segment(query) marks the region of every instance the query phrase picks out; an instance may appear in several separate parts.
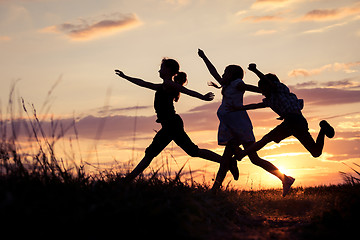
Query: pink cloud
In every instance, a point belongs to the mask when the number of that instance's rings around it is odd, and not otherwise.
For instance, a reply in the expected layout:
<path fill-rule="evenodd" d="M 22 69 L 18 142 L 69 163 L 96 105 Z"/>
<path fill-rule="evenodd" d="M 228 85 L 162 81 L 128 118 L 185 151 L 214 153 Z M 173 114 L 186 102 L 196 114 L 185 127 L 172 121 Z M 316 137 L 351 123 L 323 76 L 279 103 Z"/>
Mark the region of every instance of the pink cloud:
<path fill-rule="evenodd" d="M 127 142 L 132 141 L 135 131 L 137 140 L 142 139 L 149 143 L 154 136 L 156 131 L 160 129 L 161 125 L 155 122 L 156 116 L 129 116 L 121 115 L 123 110 L 132 109 L 132 107 L 124 109 L 117 109 L 111 111 L 111 115 L 103 116 L 103 112 L 98 116 L 94 116 L 90 115 L 76 120 L 69 118 L 62 119 L 52 122 L 48 120 L 42 121 L 41 126 L 47 137 L 51 140 L 53 136 L 67 137 L 72 136 L 77 132 L 80 139 L 92 139 Z M 305 109 L 314 106 L 324 106 L 355 103 L 360 103 L 360 90 L 341 89 L 329 88 L 311 88 L 305 89 L 290 85 L 290 89 L 300 98 L 305 99 Z M 217 131 L 219 120 L 215 114 L 221 102 L 211 102 L 192 109 L 190 111 L 180 114 L 184 121 L 185 129 L 190 135 L 194 132 L 207 131 Z M 255 128 L 263 128 L 267 129 L 275 127 L 280 121 L 276 120 L 277 115 L 269 109 L 265 110 L 259 110 L 247 111 Z M 33 139 L 33 133 L 32 128 L 27 120 L 22 119 L 17 121 L 7 122 L 6 128 L 9 138 L 14 132 L 18 138 Z M 349 147 L 347 153 L 349 158 L 359 152 L 354 147 L 359 141 L 359 131 L 356 127 L 352 133 L 340 133 L 336 135 L 338 143 L 345 144 Z M 245 104 L 260 102 L 264 98 L 260 95 L 247 95 L 244 100 Z M 334 155 L 334 160 L 341 160 L 340 155 L 345 153 L 327 147 L 327 152 Z M 212 139 L 208 139 L 216 148 L 216 134 Z M 41 133 L 37 127 L 38 134 L 41 138 Z M 334 116 L 330 118 L 338 118 L 342 116 Z M 353 127 L 358 125 L 350 125 Z"/>
<path fill-rule="evenodd" d="M 12 40 L 11 37 L 4 35 L 2 36 L 0 36 L 0 42 L 8 42 Z"/>
<path fill-rule="evenodd" d="M 288 74 L 288 76 L 293 77 L 303 76 L 306 77 L 320 74 L 325 71 L 335 71 L 335 72 L 339 71 L 343 71 L 347 73 L 356 72 L 357 70 L 352 69 L 359 66 L 360 66 L 360 61 L 356 61 L 358 62 L 340 63 L 336 62 L 331 64 L 324 65 L 319 68 L 311 69 L 302 69 L 302 68 L 291 70 Z"/>
<path fill-rule="evenodd" d="M 360 143 L 360 131 L 355 131 L 357 132 L 351 131 L 353 132 L 338 132 L 336 133 L 336 137 L 330 141 L 327 141 L 323 150 L 332 155 L 329 157 L 327 157 L 327 160 L 334 161 L 343 161 L 351 159 L 359 159 L 360 153 L 359 147 Z"/>
<path fill-rule="evenodd" d="M 151 116 L 147 117 L 143 116 L 133 117 L 135 116 L 112 115 L 103 117 L 88 116 L 77 121 L 76 126 L 81 137 L 90 138 L 95 138 L 98 127 L 103 123 L 104 127 L 102 131 L 102 138 L 107 139 L 114 139 L 118 138 L 127 139 L 133 135 L 135 119 L 137 122 L 137 127 L 136 131 L 138 136 L 146 136 L 151 139 L 155 134 L 154 130 L 159 130 L 162 126 L 155 122 L 156 116 Z M 294 86 L 290 86 L 291 90 L 300 98 L 304 99 L 306 108 L 311 105 L 323 106 L 356 103 L 360 103 L 360 90 L 339 89 L 331 88 L 315 88 L 305 89 Z M 195 131 L 217 131 L 219 121 L 216 115 L 220 102 L 212 102 L 196 107 L 185 113 L 180 114 L 183 119 L 186 131 L 192 132 Z M 276 119 L 277 115 L 270 110 L 256 110 L 252 111 L 248 111 L 254 127 L 274 127 L 278 122 Z M 250 95 L 245 97 L 244 102 L 246 104 L 260 102 L 262 101 L 263 96 L 259 95 Z"/>
<path fill-rule="evenodd" d="M 102 19 L 97 20 L 87 19 L 82 19 L 75 23 L 65 23 L 58 25 L 50 26 L 41 30 L 41 32 L 60 33 L 67 35 L 70 39 L 74 40 L 78 40 L 82 41 L 91 40 L 95 38 L 105 36 L 116 33 L 139 26 L 141 22 L 135 14 L 130 14 L 126 15 L 118 13 L 110 16 L 103 16 Z"/>
<path fill-rule="evenodd" d="M 333 20 L 340 19 L 360 13 L 360 3 L 356 3 L 352 5 L 353 6 L 333 9 L 317 9 L 310 11 L 303 16 L 300 20 L 301 21 L 328 21 Z"/>
<path fill-rule="evenodd" d="M 268 15 L 266 16 L 251 16 L 243 18 L 242 21 L 261 22 L 266 21 L 276 21 L 281 20 L 284 18 L 277 16 Z"/>
<path fill-rule="evenodd" d="M 102 133 L 102 137 L 106 139 L 128 138 L 133 135 L 135 120 L 137 121 L 137 127 L 136 131 L 139 136 L 143 135 L 151 138 L 155 134 L 154 130 L 159 130 L 162 126 L 155 122 L 156 116 L 137 116 L 139 117 L 132 116 L 114 115 L 104 117 L 88 116 L 77 121 L 76 126 L 81 137 L 90 138 L 94 138 L 98 128 L 103 122 L 104 126 Z M 297 88 L 294 86 L 290 86 L 291 90 L 300 98 L 303 98 L 305 102 L 305 107 L 312 105 L 324 106 L 325 105 L 332 105 L 356 103 L 360 103 L 360 90 L 337 89 L 331 88 L 315 88 L 307 89 Z M 181 113 L 186 131 L 217 131 L 219 121 L 216 115 L 220 102 L 212 102 L 196 107 L 185 113 Z M 255 127 L 271 127 L 276 125 L 277 121 L 276 119 L 277 115 L 270 110 L 256 110 L 252 111 L 248 111 L 254 126 Z M 262 101 L 263 96 L 259 95 L 249 95 L 244 98 L 244 104 L 260 102 Z"/>
<path fill-rule="evenodd" d="M 310 89 L 293 89 L 294 93 L 300 98 L 303 98 L 305 102 L 305 108 L 307 104 L 318 105 L 335 105 L 355 103 L 360 103 L 360 90 L 334 89 L 336 88 L 312 88 Z"/>

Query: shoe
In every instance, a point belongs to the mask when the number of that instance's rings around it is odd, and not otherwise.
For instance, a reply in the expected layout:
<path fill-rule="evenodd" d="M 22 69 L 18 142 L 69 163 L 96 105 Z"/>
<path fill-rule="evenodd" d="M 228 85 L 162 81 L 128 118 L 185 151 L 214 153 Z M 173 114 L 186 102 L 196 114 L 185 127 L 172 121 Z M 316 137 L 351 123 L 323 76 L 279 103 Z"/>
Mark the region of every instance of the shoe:
<path fill-rule="evenodd" d="M 327 121 L 323 120 L 322 120 L 319 125 L 320 125 L 321 129 L 323 129 L 325 133 L 325 135 L 329 138 L 333 138 L 335 134 L 335 131 L 333 127 L 331 127 L 331 126 Z"/>
<path fill-rule="evenodd" d="M 284 174 L 284 178 L 285 178 L 283 182 L 283 197 L 285 197 L 288 193 L 289 192 L 291 187 L 295 180 L 295 178 L 285 175 Z"/>
<path fill-rule="evenodd" d="M 237 166 L 237 161 L 235 157 L 232 157 L 230 163 L 229 169 L 232 174 L 234 178 L 234 180 L 238 180 L 239 178 L 239 170 Z"/>

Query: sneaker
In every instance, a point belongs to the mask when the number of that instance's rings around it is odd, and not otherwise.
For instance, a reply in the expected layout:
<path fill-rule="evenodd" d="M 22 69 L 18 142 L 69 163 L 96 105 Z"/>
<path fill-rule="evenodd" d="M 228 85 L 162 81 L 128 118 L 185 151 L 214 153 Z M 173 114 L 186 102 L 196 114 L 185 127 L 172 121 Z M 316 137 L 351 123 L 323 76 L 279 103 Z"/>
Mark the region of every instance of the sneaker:
<path fill-rule="evenodd" d="M 230 163 L 229 169 L 232 174 L 234 178 L 234 180 L 238 180 L 239 178 L 239 170 L 237 166 L 237 161 L 235 157 L 232 157 Z"/>
<path fill-rule="evenodd" d="M 291 187 L 295 180 L 295 178 L 285 175 L 284 174 L 284 178 L 285 178 L 283 182 L 283 197 L 285 197 L 288 193 Z"/>
<path fill-rule="evenodd" d="M 323 120 L 322 120 L 319 125 L 320 125 L 321 129 L 323 129 L 325 133 L 325 135 L 329 138 L 333 138 L 335 134 L 334 128 L 332 127 L 331 126 L 327 121 Z"/>

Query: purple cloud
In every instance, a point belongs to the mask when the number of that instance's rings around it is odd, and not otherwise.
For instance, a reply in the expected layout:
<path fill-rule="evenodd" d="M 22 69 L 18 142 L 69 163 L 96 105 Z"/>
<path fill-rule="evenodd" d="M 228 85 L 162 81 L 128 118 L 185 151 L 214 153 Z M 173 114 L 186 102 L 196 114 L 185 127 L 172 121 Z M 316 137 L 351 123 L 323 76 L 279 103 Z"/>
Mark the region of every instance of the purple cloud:
<path fill-rule="evenodd" d="M 101 20 L 83 19 L 80 20 L 76 23 L 65 23 L 58 25 L 50 26 L 42 30 L 42 32 L 46 32 L 61 33 L 65 34 L 73 40 L 90 40 L 97 37 L 104 36 L 109 34 L 119 32 L 131 28 L 138 26 L 142 23 L 135 14 L 124 14 L 118 13 L 110 16 L 103 16 Z"/>

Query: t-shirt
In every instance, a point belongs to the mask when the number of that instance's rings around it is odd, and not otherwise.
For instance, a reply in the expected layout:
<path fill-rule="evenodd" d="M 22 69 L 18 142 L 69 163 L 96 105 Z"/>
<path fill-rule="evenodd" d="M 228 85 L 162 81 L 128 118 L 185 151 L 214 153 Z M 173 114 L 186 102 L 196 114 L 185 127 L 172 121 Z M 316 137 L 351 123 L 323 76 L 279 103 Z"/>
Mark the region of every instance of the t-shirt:
<path fill-rule="evenodd" d="M 274 82 L 275 86 L 275 91 L 272 92 L 270 96 L 263 99 L 263 102 L 268 106 L 282 118 L 283 118 L 290 114 L 301 114 L 301 111 L 303 107 L 303 99 L 298 99 L 296 95 L 290 92 L 289 88 L 285 85 L 282 83 L 278 82 Z"/>
<path fill-rule="evenodd" d="M 155 111 L 157 115 L 157 119 L 156 121 L 160 123 L 171 118 L 175 116 L 176 112 L 175 113 L 174 102 L 175 92 L 170 92 L 164 89 L 163 85 L 161 85 L 155 93 L 154 104 Z"/>

